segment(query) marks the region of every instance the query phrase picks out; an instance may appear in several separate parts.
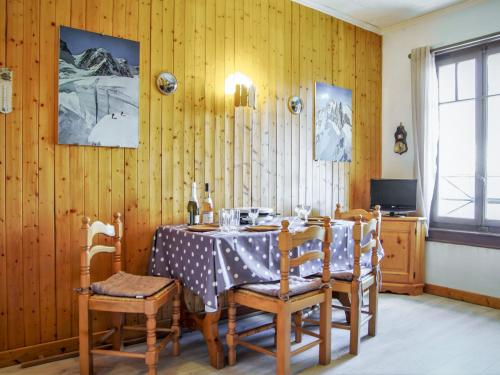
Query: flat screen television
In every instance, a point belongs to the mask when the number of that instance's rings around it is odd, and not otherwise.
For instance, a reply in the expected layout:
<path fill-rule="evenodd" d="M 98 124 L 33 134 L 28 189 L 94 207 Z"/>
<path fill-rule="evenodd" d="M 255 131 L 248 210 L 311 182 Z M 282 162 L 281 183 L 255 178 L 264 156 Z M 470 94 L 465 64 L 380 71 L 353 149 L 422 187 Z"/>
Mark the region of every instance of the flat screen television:
<path fill-rule="evenodd" d="M 380 205 L 382 211 L 388 212 L 392 215 L 399 214 L 406 214 L 416 211 L 417 180 L 403 179 L 371 179 L 371 186 L 370 194 L 371 198 L 371 205 L 372 209 L 376 205 Z"/>

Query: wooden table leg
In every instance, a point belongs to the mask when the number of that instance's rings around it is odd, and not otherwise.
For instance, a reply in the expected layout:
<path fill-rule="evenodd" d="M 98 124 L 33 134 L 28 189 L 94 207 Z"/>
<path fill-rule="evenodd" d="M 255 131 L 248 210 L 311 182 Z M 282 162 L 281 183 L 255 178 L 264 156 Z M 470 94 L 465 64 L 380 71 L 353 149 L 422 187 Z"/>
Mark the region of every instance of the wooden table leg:
<path fill-rule="evenodd" d="M 217 369 L 221 369 L 225 366 L 224 359 L 224 350 L 219 337 L 218 329 L 218 325 L 221 315 L 220 307 L 218 311 L 207 313 L 196 313 L 187 311 L 184 301 L 182 304 L 181 314 L 182 326 L 189 329 L 195 329 L 201 331 L 206 342 L 209 356 L 210 365 Z"/>
<path fill-rule="evenodd" d="M 218 327 L 218 323 L 220 319 L 221 312 L 220 309 L 216 312 L 206 313 L 202 321 L 202 332 L 204 337 L 207 344 L 208 351 L 210 360 L 210 364 L 215 368 L 220 369 L 224 367 L 224 352 L 222 344 L 219 338 Z"/>

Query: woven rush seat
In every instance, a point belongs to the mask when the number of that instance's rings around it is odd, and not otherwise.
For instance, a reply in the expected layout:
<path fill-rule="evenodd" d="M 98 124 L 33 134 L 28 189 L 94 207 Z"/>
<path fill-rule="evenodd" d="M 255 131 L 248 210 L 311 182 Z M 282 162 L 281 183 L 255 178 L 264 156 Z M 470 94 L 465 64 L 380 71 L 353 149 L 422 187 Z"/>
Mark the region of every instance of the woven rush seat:
<path fill-rule="evenodd" d="M 353 277 L 353 269 L 349 269 L 345 270 L 337 271 L 332 271 L 331 274 L 331 278 L 333 279 L 345 281 L 352 281 Z M 368 275 L 372 273 L 372 268 L 362 266 L 360 270 L 360 279 L 362 279 Z"/>
<path fill-rule="evenodd" d="M 321 278 L 314 278 L 308 279 L 296 276 L 289 276 L 289 296 L 293 296 L 306 293 L 312 291 L 321 289 L 323 285 Z M 252 291 L 260 294 L 267 295 L 273 297 L 279 297 L 280 287 L 280 280 L 275 282 L 246 284 L 239 287 L 239 288 Z"/>
<path fill-rule="evenodd" d="M 116 297 L 135 298 L 143 298 L 151 296 L 174 282 L 172 279 L 162 277 L 148 276 L 138 276 L 121 271 L 114 274 L 106 280 L 92 283 L 91 288 L 94 293 L 101 295 Z"/>

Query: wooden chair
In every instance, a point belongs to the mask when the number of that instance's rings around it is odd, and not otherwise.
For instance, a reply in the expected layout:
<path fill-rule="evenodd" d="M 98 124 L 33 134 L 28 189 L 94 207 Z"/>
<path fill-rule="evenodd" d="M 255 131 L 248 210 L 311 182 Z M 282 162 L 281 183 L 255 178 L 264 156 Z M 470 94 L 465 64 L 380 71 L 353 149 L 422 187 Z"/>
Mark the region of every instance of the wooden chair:
<path fill-rule="evenodd" d="M 353 229 L 354 253 L 353 269 L 348 272 L 332 273 L 333 283 L 333 291 L 345 295 L 350 294 L 350 307 L 346 307 L 350 318 L 344 323 L 332 323 L 332 327 L 350 330 L 350 354 L 357 355 L 359 351 L 360 339 L 360 327 L 368 321 L 368 336 L 375 336 L 377 329 L 379 274 L 379 264 L 378 254 L 381 223 L 381 217 L 380 206 L 376 205 L 373 213 L 362 209 L 356 209 L 341 213 L 340 204 L 336 204 L 335 219 L 348 220 L 354 220 L 355 224 Z M 371 252 L 371 268 L 361 267 L 360 262 L 361 254 Z M 367 290 L 369 295 L 368 311 L 362 310 L 363 296 Z M 332 306 L 342 308 L 347 306 Z"/>
<path fill-rule="evenodd" d="M 78 290 L 79 296 L 79 332 L 80 354 L 80 373 L 84 375 L 91 374 L 93 370 L 92 359 L 95 354 L 144 359 L 148 369 L 148 374 L 157 374 L 158 352 L 165 347 L 169 341 L 173 342 L 173 355 L 179 355 L 179 340 L 180 299 L 181 287 L 179 282 L 168 279 L 148 276 L 136 276 L 122 272 L 121 255 L 121 240 L 123 232 L 123 226 L 119 213 L 114 213 L 114 225 L 105 224 L 99 221 L 94 221 L 91 225 L 88 217 L 83 217 L 81 231 L 82 241 L 80 283 L 82 287 Z M 92 320 L 91 311 L 104 311 L 112 313 L 112 350 L 93 349 Z M 113 275 L 106 281 L 90 284 L 90 266 L 91 260 L 97 253 L 112 253 Z M 147 353 L 133 353 L 121 351 L 123 330 L 146 331 L 147 337 Z M 159 308 L 173 298 L 173 316 L 171 329 L 156 328 L 156 316 Z M 131 327 L 123 326 L 124 313 L 144 313 L 147 319 L 145 327 Z M 94 239 L 96 235 L 101 235 L 114 238 L 114 246 L 94 245 Z M 156 341 L 156 331 L 168 333 L 166 337 L 157 345 Z"/>
<path fill-rule="evenodd" d="M 330 272 L 329 268 L 331 235 L 330 218 L 324 218 L 322 227 L 316 226 L 307 228 L 304 232 L 289 233 L 289 221 L 283 221 L 278 243 L 280 254 L 280 281 L 272 283 L 254 284 L 245 285 L 229 291 L 228 298 L 229 307 L 228 312 L 228 329 L 227 338 L 229 365 L 236 365 L 236 346 L 240 345 L 264 354 L 276 357 L 276 373 L 282 375 L 290 374 L 290 360 L 291 356 L 298 354 L 319 344 L 319 363 L 325 365 L 331 362 L 331 330 L 330 326 L 331 316 L 331 303 Z M 301 333 L 315 337 L 315 340 L 291 352 L 291 314 L 318 304 L 320 305 L 320 334 L 299 327 L 295 328 Z M 275 322 L 241 332 L 236 332 L 236 304 L 275 314 Z M 322 278 L 306 279 L 289 276 L 289 269 L 315 259 L 323 259 Z M 276 351 L 272 351 L 241 339 L 249 336 L 275 327 L 275 335 Z M 311 251 L 294 258 L 290 258 L 290 251 L 304 242 L 316 239 L 322 240 L 322 250 Z"/>
<path fill-rule="evenodd" d="M 380 206 L 375 206 L 374 212 L 368 212 L 362 209 L 357 209 L 346 212 L 340 212 L 340 203 L 335 212 L 335 219 L 356 221 L 353 228 L 354 251 L 353 268 L 349 270 L 331 273 L 333 297 L 340 300 L 342 306 L 333 305 L 332 307 L 346 311 L 346 322 L 331 322 L 331 327 L 350 330 L 350 354 L 357 355 L 359 351 L 360 339 L 360 327 L 368 321 L 368 332 L 369 336 L 375 336 L 377 328 L 379 273 L 378 254 L 381 219 Z M 371 267 L 362 267 L 360 263 L 361 254 L 371 251 Z M 369 303 L 368 310 L 362 310 L 363 296 L 367 290 L 369 294 Z M 306 317 L 302 321 L 312 324 L 320 324 L 317 320 Z M 301 320 L 297 324 L 302 324 Z"/>

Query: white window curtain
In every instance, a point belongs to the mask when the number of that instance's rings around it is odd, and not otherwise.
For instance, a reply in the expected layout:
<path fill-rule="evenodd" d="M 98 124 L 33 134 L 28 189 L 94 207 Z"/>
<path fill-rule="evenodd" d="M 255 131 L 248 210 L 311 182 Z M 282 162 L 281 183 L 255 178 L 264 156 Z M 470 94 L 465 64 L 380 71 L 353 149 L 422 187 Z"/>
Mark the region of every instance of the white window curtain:
<path fill-rule="evenodd" d="M 415 154 L 414 170 L 417 181 L 417 215 L 427 218 L 427 232 L 430 222 L 431 206 L 436 179 L 437 163 L 437 151 L 439 132 L 438 97 L 438 88 L 435 58 L 428 46 L 411 50 L 412 114 Z"/>

